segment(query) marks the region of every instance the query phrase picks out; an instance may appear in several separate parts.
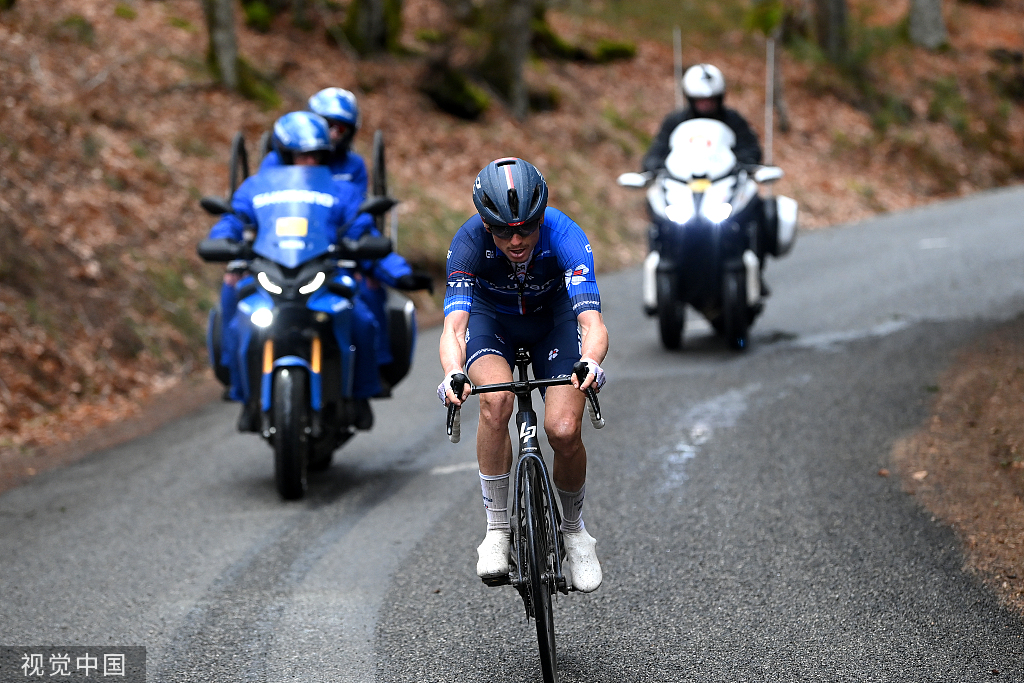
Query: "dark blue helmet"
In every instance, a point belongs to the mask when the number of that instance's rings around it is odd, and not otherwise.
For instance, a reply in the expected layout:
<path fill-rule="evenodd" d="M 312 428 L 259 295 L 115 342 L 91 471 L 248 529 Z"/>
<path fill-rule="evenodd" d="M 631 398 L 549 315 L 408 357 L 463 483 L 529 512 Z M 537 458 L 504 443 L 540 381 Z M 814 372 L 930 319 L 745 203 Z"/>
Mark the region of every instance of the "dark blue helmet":
<path fill-rule="evenodd" d="M 348 90 L 333 87 L 321 90 L 312 96 L 308 102 L 309 110 L 325 118 L 333 126 L 341 126 L 342 134 L 336 142 L 335 153 L 347 152 L 355 133 L 360 128 L 360 115 L 355 96 Z"/>
<path fill-rule="evenodd" d="M 284 115 L 275 122 L 273 129 L 273 145 L 284 164 L 293 164 L 295 153 L 330 152 L 332 148 L 328 123 L 324 118 L 314 113 L 306 111 L 296 111 Z"/>
<path fill-rule="evenodd" d="M 534 165 L 521 159 L 510 157 L 495 160 L 480 171 L 474 183 L 473 198 L 475 206 L 483 221 L 497 236 L 507 239 L 515 232 L 528 236 L 538 227 L 543 218 L 548 199 L 548 187 L 542 175 Z"/>

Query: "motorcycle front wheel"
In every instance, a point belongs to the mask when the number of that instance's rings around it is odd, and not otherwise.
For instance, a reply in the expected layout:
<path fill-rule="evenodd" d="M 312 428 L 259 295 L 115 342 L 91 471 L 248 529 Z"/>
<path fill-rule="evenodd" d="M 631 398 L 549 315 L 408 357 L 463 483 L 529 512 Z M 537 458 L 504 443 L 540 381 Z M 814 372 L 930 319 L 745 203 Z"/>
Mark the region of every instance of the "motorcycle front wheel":
<path fill-rule="evenodd" d="M 285 367 L 279 370 L 274 377 L 273 390 L 273 424 L 275 431 L 273 437 L 275 460 L 275 480 L 278 492 L 284 500 L 296 500 L 302 498 L 307 488 L 307 474 L 310 446 L 310 411 L 308 399 L 308 379 L 305 370 Z"/>
<path fill-rule="evenodd" d="M 679 300 L 678 285 L 674 278 L 666 274 L 658 274 L 657 279 L 657 314 L 659 325 L 659 330 L 662 343 L 666 349 L 675 350 L 681 348 L 685 321 L 685 305 Z"/>
<path fill-rule="evenodd" d="M 738 271 L 725 273 L 723 280 L 722 303 L 722 327 L 723 335 L 731 348 L 737 350 L 744 350 L 748 343 L 748 335 L 750 319 L 746 297 L 746 290 L 745 273 Z"/>

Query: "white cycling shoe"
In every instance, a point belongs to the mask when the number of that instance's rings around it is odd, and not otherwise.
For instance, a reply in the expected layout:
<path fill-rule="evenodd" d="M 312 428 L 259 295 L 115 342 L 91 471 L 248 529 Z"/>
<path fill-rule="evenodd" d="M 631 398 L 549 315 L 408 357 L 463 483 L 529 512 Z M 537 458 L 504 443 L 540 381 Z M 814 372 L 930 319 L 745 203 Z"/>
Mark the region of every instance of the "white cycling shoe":
<path fill-rule="evenodd" d="M 477 573 L 481 579 L 494 579 L 509 575 L 510 569 L 510 531 L 506 529 L 492 529 L 487 531 L 485 538 L 477 549 L 478 554 Z"/>
<path fill-rule="evenodd" d="M 563 532 L 563 540 L 566 552 L 566 556 L 562 566 L 564 574 L 569 585 L 577 591 L 588 593 L 594 591 L 601 585 L 603 578 L 602 570 L 596 554 L 596 540 L 584 529 L 579 532 L 573 533 Z"/>

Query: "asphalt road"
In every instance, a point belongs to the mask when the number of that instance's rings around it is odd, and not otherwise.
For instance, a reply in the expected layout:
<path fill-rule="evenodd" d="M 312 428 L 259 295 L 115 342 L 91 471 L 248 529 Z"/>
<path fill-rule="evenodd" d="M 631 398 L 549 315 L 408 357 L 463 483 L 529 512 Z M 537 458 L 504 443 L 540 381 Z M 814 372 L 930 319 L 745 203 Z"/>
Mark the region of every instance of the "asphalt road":
<path fill-rule="evenodd" d="M 555 616 L 562 681 L 1024 681 L 1024 620 L 1008 612 L 967 572 L 953 534 L 922 511 L 894 478 L 879 477 L 895 440 L 914 431 L 926 417 L 932 389 L 957 348 L 995 323 L 1024 312 L 1024 190 L 1017 188 L 800 236 L 792 254 L 770 265 L 771 298 L 746 354 L 727 352 L 702 321 L 690 316 L 684 352 L 662 351 L 653 322 L 639 311 L 639 273 L 634 270 L 599 278 L 612 340 L 602 401 L 608 426 L 599 433 L 584 425 L 590 460 L 585 520 L 598 545 L 606 582 L 596 594 L 559 596 Z M 434 389 L 439 378 L 435 328 L 421 335 L 415 370 L 389 401 L 377 403 L 377 428 L 350 441 L 300 503 L 282 503 L 273 488 L 271 450 L 256 437 L 234 433 L 235 405 L 211 404 L 139 441 L 99 453 L 0 496 L 0 646 L 146 645 L 150 681 L 540 681 L 534 633 L 512 588 L 487 589 L 474 577 L 475 549 L 484 528 L 471 436 L 456 446 L 447 441 Z M 467 413 L 463 430 L 471 435 L 476 421 Z M 0 670 L 0 682 L 26 678 Z"/>

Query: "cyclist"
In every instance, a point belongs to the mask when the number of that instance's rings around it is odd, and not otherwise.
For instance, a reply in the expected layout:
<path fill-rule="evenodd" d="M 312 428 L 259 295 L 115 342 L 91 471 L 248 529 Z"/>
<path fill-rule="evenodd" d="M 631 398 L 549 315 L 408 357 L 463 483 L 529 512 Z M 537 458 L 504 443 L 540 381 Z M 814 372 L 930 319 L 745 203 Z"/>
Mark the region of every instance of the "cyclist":
<path fill-rule="evenodd" d="M 548 186 L 535 166 L 519 158 L 502 158 L 489 163 L 476 178 L 472 195 L 478 213 L 466 221 L 456 233 L 448 253 L 445 316 L 439 351 L 445 379 L 438 388 L 439 399 L 459 405 L 470 394 L 468 385 L 462 396 L 454 396 L 450 382 L 455 373 L 466 373 L 473 384 L 511 382 L 516 347 L 523 346 L 531 351 L 535 378 L 568 377 L 576 361 L 588 362 L 589 373 L 582 384 L 573 376 L 572 384 L 546 388 L 544 429 L 554 452 L 553 476 L 563 512 L 562 529 L 566 551 L 567 578 L 576 589 L 587 593 L 598 588 L 603 578 L 593 538 L 584 527 L 582 516 L 586 473 L 586 452 L 580 435 L 585 400 L 584 389 L 604 385 L 603 361 L 608 350 L 608 333 L 603 321 L 590 244 L 582 229 L 563 212 L 547 206 Z M 487 523 L 486 537 L 478 548 L 477 574 L 482 578 L 496 578 L 510 573 L 510 528 L 507 499 L 513 453 L 508 428 L 514 402 L 512 393 L 481 393 L 477 448 L 478 465 Z"/>
<path fill-rule="evenodd" d="M 276 153 L 284 165 L 325 165 L 332 146 L 327 121 L 313 112 L 299 111 L 284 115 L 274 123 L 273 137 Z M 238 425 L 239 431 L 258 431 L 258 404 L 245 394 L 245 383 L 240 381 L 245 363 L 238 356 L 239 331 L 237 318 L 238 284 L 246 275 L 233 269 L 224 275 L 221 293 L 222 328 L 221 343 L 221 364 L 228 367 L 232 378 L 227 398 L 244 402 Z M 354 306 L 354 338 L 356 349 L 353 396 L 358 399 L 359 414 L 356 427 L 369 430 L 373 420 L 368 398 L 381 392 L 376 361 L 379 332 L 376 318 L 366 305 L 357 299 Z M 246 226 L 255 226 L 254 196 L 257 174 L 243 182 L 232 197 L 232 213 L 225 214 L 211 229 L 209 238 L 241 240 Z M 358 193 L 350 183 L 334 181 L 334 221 L 340 226 L 350 222 L 358 233 L 376 233 L 371 216 L 355 213 L 360 202 Z"/>

